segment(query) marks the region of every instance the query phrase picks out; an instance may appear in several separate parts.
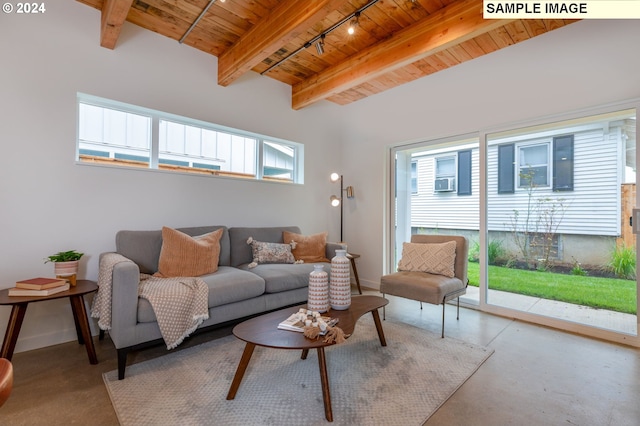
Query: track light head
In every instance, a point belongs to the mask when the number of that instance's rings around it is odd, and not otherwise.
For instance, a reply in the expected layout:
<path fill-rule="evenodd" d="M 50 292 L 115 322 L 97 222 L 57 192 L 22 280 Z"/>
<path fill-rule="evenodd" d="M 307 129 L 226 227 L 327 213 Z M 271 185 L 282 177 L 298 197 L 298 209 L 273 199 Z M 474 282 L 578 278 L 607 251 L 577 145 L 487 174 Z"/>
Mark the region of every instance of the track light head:
<path fill-rule="evenodd" d="M 352 19 L 349 25 L 347 32 L 351 35 L 355 33 L 355 30 L 356 28 L 359 24 L 359 20 L 360 12 L 356 12 L 354 15 L 354 19 Z"/>
<path fill-rule="evenodd" d="M 317 41 L 316 44 L 315 44 L 318 55 L 322 55 L 324 52 L 324 40 L 325 36 L 326 35 L 322 34 L 320 40 Z"/>

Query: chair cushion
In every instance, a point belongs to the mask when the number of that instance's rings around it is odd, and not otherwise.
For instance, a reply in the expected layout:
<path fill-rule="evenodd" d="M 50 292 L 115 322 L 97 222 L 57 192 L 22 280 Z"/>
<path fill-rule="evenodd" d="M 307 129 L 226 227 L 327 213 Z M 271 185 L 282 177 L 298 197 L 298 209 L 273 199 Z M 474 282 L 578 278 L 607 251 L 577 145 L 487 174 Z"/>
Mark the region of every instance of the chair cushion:
<path fill-rule="evenodd" d="M 201 276 L 209 288 L 208 299 L 208 307 L 210 308 L 242 301 L 258 297 L 264 294 L 265 290 L 265 280 L 255 274 L 232 267 L 224 266 L 220 266 L 215 273 Z M 137 322 L 153 322 L 157 321 L 155 314 L 148 300 L 138 297 Z"/>
<path fill-rule="evenodd" d="M 309 279 L 309 273 L 313 271 L 314 267 L 312 263 L 301 263 L 297 264 L 261 264 L 250 269 L 248 264 L 238 266 L 244 270 L 248 270 L 265 280 L 265 293 L 277 293 L 302 288 L 308 287 Z M 325 264 L 325 270 L 329 270 L 329 264 Z"/>
<path fill-rule="evenodd" d="M 456 295 L 456 297 L 465 293 L 466 285 L 459 279 L 455 277 L 448 277 L 441 275 L 422 272 L 406 271 L 402 271 L 383 276 L 380 283 L 380 292 L 382 293 L 425 302 L 437 305 L 443 303 L 446 295 L 459 291 Z"/>
<path fill-rule="evenodd" d="M 425 272 L 433 274 L 443 275 L 447 277 L 454 277 L 454 268 L 456 256 L 456 241 L 448 241 L 450 242 L 432 244 L 426 243 L 403 243 L 402 257 L 399 262 L 398 267 L 398 271 L 404 271 Z"/>

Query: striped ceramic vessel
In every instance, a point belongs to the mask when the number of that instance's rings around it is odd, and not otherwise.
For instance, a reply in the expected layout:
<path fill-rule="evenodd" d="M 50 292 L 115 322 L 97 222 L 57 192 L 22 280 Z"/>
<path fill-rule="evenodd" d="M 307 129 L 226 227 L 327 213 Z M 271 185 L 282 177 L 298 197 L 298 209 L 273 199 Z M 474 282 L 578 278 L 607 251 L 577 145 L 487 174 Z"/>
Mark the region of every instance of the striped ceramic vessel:
<path fill-rule="evenodd" d="M 307 309 L 323 313 L 329 311 L 329 288 L 328 275 L 326 271 L 324 271 L 324 266 L 320 264 L 316 264 L 313 271 L 309 274 L 308 296 Z"/>
<path fill-rule="evenodd" d="M 349 308 L 351 304 L 350 262 L 346 255 L 346 250 L 336 250 L 336 256 L 331 261 L 330 281 L 329 292 L 330 303 L 331 309 L 338 310 L 345 310 Z"/>

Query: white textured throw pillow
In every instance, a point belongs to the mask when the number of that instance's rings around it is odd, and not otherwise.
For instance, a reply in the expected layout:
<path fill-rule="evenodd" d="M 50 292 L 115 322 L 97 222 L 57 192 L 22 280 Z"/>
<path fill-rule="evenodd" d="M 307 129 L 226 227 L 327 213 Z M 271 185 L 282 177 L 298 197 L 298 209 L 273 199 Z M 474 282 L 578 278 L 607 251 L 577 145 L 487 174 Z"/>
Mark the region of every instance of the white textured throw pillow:
<path fill-rule="evenodd" d="M 450 241 L 445 243 L 403 243 L 402 257 L 398 265 L 398 271 L 413 271 L 426 272 L 450 277 L 454 277 L 454 267 L 456 252 L 456 241 Z"/>

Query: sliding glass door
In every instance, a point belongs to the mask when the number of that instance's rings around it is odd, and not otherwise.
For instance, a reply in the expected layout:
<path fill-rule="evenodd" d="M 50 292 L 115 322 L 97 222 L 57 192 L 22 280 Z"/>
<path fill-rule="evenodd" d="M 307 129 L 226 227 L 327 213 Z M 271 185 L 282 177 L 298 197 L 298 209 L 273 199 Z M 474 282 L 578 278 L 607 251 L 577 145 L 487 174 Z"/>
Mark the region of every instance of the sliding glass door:
<path fill-rule="evenodd" d="M 464 235 L 470 242 L 470 251 L 474 261 L 470 272 L 471 286 L 465 299 L 470 299 L 472 303 L 478 304 L 478 292 L 479 218 L 479 152 L 478 138 L 474 135 L 467 135 L 453 138 L 414 144 L 395 149 L 393 153 L 394 163 L 393 183 L 394 225 L 393 236 L 394 244 L 392 268 L 397 264 L 402 253 L 402 243 L 410 240 L 412 234 L 443 234 Z"/>
<path fill-rule="evenodd" d="M 469 241 L 469 289 L 462 301 L 486 311 L 611 340 L 640 346 L 638 335 L 637 299 L 638 285 L 636 275 L 637 247 L 631 219 L 636 205 L 636 166 L 638 159 L 636 143 L 637 101 L 619 106 L 533 122 L 527 125 L 508 126 L 475 134 L 397 146 L 391 150 L 390 207 L 390 254 L 386 270 L 394 272 L 402 253 L 402 243 L 410 240 L 412 234 L 463 234 Z"/>
<path fill-rule="evenodd" d="M 637 335 L 635 257 L 636 239 L 629 222 L 635 201 L 636 173 L 636 109 L 627 109 L 501 131 L 487 134 L 487 223 L 489 255 L 487 303 L 494 305 L 632 335 Z"/>

